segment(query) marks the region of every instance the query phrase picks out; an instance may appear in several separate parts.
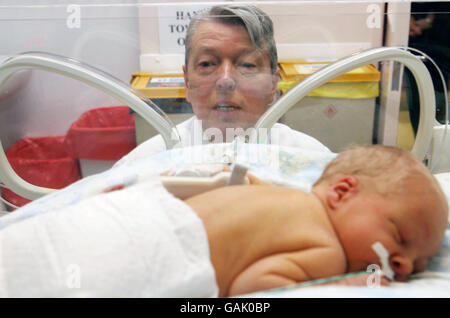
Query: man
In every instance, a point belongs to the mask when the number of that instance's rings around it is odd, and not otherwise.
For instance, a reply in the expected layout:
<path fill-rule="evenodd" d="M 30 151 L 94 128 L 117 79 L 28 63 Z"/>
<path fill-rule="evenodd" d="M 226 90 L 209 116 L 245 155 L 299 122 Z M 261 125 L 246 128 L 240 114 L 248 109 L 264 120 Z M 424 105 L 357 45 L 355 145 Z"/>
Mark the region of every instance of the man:
<path fill-rule="evenodd" d="M 426 58 L 424 62 L 428 69 L 432 78 L 435 90 L 436 106 L 436 119 L 443 125 L 446 119 L 446 96 L 449 92 L 444 88 L 443 84 L 450 85 L 450 38 L 448 35 L 450 24 L 447 13 L 450 9 L 450 3 L 446 2 L 433 2 L 411 3 L 411 11 L 409 37 L 409 41 L 408 46 L 419 50 L 425 53 L 434 61 L 441 71 L 443 79 L 434 65 Z M 408 68 L 405 68 L 405 74 L 404 79 L 406 90 L 408 104 L 412 126 L 415 134 L 417 133 L 420 114 L 419 99 L 417 85 L 411 72 Z"/>
<path fill-rule="evenodd" d="M 275 100 L 279 75 L 277 63 L 277 52 L 274 38 L 272 21 L 262 10 L 252 6 L 226 5 L 228 6 L 216 6 L 201 12 L 193 17 L 187 31 L 185 50 L 185 64 L 183 68 L 187 101 L 191 103 L 195 116 L 177 126 L 182 147 L 211 142 L 232 142 L 236 136 L 246 136 L 246 141 L 257 142 L 256 133 L 252 128 L 260 117 L 271 105 Z M 267 134 L 269 143 L 322 151 L 330 150 L 312 137 L 291 129 L 285 125 L 276 123 Z M 159 135 L 141 145 L 119 161 L 118 165 L 133 161 L 157 152 L 166 150 L 163 140 Z"/>

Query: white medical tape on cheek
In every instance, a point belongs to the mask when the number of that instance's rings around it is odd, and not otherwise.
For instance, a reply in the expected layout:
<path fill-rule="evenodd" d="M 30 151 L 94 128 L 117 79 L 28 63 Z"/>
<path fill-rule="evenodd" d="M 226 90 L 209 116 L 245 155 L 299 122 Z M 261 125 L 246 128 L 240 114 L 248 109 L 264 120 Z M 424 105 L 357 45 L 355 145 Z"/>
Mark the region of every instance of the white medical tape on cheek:
<path fill-rule="evenodd" d="M 374 251 L 378 256 L 380 260 L 383 274 L 389 279 L 393 281 L 395 274 L 391 267 L 390 268 L 389 259 L 389 253 L 385 247 L 380 242 L 376 242 L 371 246 Z"/>

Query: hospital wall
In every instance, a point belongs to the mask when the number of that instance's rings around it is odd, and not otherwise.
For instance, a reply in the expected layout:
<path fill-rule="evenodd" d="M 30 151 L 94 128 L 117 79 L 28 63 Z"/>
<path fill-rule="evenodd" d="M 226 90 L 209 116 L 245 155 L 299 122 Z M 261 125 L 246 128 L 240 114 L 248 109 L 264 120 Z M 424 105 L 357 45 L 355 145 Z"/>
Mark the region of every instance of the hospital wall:
<path fill-rule="evenodd" d="M 155 5 L 158 1 L 121 0 L 98 2 L 93 6 L 82 6 L 80 24 L 76 25 L 71 21 L 70 0 L 40 2 L 38 6 L 32 1 L 3 1 L 0 10 L 0 29 L 8 32 L 0 32 L 0 58 L 27 51 L 43 51 L 74 58 L 107 72 L 127 84 L 133 72 L 140 70 L 174 69 L 180 73 L 183 53 L 166 51 L 160 47 L 163 34 L 159 28 L 161 21 L 167 17 L 160 15 L 161 5 Z M 324 60 L 332 60 L 362 49 L 382 45 L 383 8 L 381 4 L 362 3 L 345 6 L 334 4 L 303 4 L 293 1 L 280 6 L 263 1 L 254 1 L 273 18 L 280 59 L 302 58 Z M 120 104 L 112 98 L 95 89 L 76 81 L 42 71 L 26 71 L 11 78 L 9 92 L 0 91 L 0 133 L 5 149 L 18 139 L 26 136 L 63 135 L 74 121 L 87 109 Z M 172 6 L 172 12 L 186 6 L 193 8 L 192 1 L 179 1 L 166 1 L 168 7 Z M 174 58 L 167 60 L 171 67 L 157 65 L 161 58 L 173 54 Z M 82 5 L 92 3 L 86 0 L 76 2 Z"/>
<path fill-rule="evenodd" d="M 291 1 L 283 1 L 282 5 L 276 2 L 260 1 L 255 1 L 256 5 L 269 14 L 274 23 L 274 29 L 279 59 L 306 59 L 331 61 L 368 48 L 381 46 L 383 42 L 384 12 L 384 4 L 368 2 L 343 4 L 330 1 L 307 2 Z M 164 37 L 174 37 L 173 42 L 177 41 L 177 32 L 181 37 L 188 22 L 189 16 L 209 5 L 204 2 L 195 4 L 191 1 L 178 1 L 177 6 L 143 6 L 139 8 L 139 15 L 141 55 L 141 69 L 147 71 L 166 71 L 181 72 L 181 65 L 184 61 L 184 46 L 164 42 Z"/>

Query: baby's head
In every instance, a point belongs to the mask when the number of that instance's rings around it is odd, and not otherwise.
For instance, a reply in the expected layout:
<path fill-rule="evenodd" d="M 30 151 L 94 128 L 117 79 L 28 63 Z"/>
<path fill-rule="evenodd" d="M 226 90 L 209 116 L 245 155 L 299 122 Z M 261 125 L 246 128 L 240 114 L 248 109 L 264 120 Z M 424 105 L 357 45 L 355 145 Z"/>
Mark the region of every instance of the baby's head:
<path fill-rule="evenodd" d="M 437 252 L 447 227 L 448 219 L 448 203 L 438 183 L 426 167 L 408 152 L 394 147 L 376 145 L 354 147 L 340 153 L 325 169 L 321 177 L 314 185 L 313 193 L 318 196 L 325 208 L 347 257 L 349 272 L 367 269 L 370 264 L 380 264 L 378 257 L 371 248 L 373 243 L 381 242 L 390 254 L 390 264 L 396 275 L 396 280 L 404 280 L 409 274 L 425 270 L 428 259 Z"/>

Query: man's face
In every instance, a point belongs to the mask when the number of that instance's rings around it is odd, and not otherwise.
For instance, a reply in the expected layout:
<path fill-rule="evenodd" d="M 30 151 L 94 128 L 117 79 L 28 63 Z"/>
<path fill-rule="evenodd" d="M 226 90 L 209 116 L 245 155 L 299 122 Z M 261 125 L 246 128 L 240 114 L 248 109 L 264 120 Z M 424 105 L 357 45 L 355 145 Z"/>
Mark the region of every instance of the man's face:
<path fill-rule="evenodd" d="M 228 25 L 211 21 L 206 21 L 199 24 L 193 38 L 187 68 L 183 67 L 186 87 L 186 98 L 192 105 L 195 114 L 202 122 L 204 130 L 211 127 L 219 128 L 225 134 L 225 128 L 245 128 L 252 127 L 273 101 L 278 81 L 278 70 L 275 74 L 271 74 L 269 57 L 267 53 L 254 48 L 244 26 Z"/>

